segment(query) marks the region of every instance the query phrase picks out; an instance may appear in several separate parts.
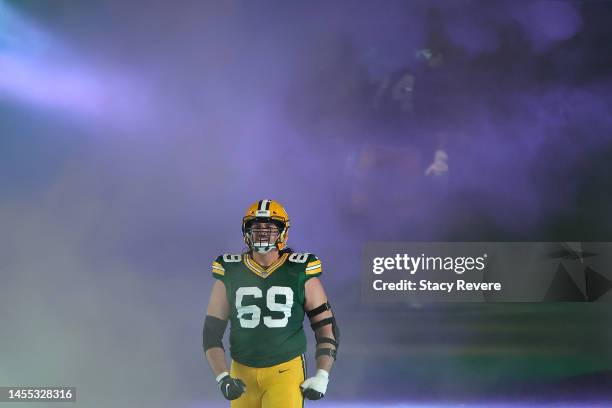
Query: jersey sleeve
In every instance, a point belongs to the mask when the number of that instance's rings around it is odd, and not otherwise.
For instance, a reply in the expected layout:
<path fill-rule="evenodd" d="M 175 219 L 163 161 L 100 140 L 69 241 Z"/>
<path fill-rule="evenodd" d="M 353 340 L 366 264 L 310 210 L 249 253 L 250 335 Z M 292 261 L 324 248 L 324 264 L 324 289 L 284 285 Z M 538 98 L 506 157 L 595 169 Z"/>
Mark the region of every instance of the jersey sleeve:
<path fill-rule="evenodd" d="M 305 276 L 306 280 L 307 280 L 313 277 L 317 277 L 321 275 L 322 271 L 322 266 L 321 262 L 317 256 L 313 254 L 310 254 L 306 262 L 305 272 Z"/>
<path fill-rule="evenodd" d="M 226 271 L 224 266 L 223 263 L 223 257 L 219 255 L 212 263 L 212 273 L 213 277 L 219 280 L 224 281 L 225 279 L 225 275 Z"/>

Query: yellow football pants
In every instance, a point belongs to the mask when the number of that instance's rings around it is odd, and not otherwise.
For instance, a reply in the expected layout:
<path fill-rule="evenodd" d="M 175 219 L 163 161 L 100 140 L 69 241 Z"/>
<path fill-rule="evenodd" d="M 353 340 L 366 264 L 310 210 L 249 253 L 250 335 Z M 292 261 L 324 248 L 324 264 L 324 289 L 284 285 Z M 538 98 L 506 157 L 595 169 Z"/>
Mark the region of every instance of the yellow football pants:
<path fill-rule="evenodd" d="M 305 379 L 305 363 L 303 355 L 293 359 L 274 366 L 261 368 L 249 367 L 233 361 L 231 365 L 231 376 L 242 380 L 246 385 L 246 392 L 236 400 L 231 401 L 231 408 L 303 408 L 303 397 L 299 386 Z"/>

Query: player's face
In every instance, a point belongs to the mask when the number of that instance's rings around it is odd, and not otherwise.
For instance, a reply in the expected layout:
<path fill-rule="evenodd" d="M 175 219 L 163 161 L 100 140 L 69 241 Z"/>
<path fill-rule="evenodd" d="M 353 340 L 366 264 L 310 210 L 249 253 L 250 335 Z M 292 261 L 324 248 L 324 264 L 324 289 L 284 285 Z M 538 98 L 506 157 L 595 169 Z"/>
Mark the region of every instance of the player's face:
<path fill-rule="evenodd" d="M 252 237 L 254 243 L 264 243 L 268 242 L 271 243 L 275 242 L 279 235 L 279 228 L 273 223 L 259 222 L 253 224 L 251 231 L 252 231 Z"/>

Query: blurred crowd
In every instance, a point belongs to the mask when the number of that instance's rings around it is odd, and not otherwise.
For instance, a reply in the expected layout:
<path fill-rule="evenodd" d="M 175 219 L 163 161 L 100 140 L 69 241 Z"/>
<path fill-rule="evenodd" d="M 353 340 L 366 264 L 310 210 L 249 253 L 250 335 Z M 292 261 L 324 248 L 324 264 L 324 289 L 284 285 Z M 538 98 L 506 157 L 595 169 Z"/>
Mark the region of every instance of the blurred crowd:
<path fill-rule="evenodd" d="M 343 176 L 338 178 L 337 197 L 349 216 L 379 216 L 372 209 L 386 210 L 396 218 L 413 219 L 436 205 L 435 200 L 443 196 L 458 201 L 457 192 L 461 182 L 466 190 L 466 175 L 496 175 L 496 180 L 487 182 L 511 185 L 516 174 L 529 173 L 534 185 L 543 183 L 542 194 L 565 172 L 575 171 L 576 167 L 561 168 L 558 161 L 578 154 L 567 140 L 578 144 L 588 131 L 588 115 L 580 112 L 572 96 L 545 99 L 546 92 L 570 93 L 593 84 L 596 89 L 612 78 L 612 56 L 599 46 L 605 38 L 612 39 L 612 31 L 602 20 L 601 8 L 588 4 L 577 4 L 583 28 L 576 34 L 542 50 L 530 45 L 520 27 L 510 24 L 496 31 L 497 47 L 475 55 L 454 43 L 434 7 L 427 15 L 425 40 L 415 47 L 405 47 L 405 54 L 395 68 L 373 73 L 374 60 L 388 58 L 381 43 L 364 51 L 347 36 L 336 35 L 323 45 L 315 64 L 305 69 L 307 79 L 304 88 L 320 90 L 313 95 L 294 88 L 288 103 L 302 133 L 316 140 L 324 140 L 329 149 L 337 148 L 338 166 Z M 503 151 L 508 143 L 516 152 L 515 170 L 511 158 L 505 157 L 496 169 L 489 166 L 495 165 L 493 146 Z M 464 203 L 472 213 L 478 213 L 478 203 Z M 538 141 L 537 148 L 520 146 L 530 139 Z M 523 95 L 532 95 L 533 107 L 522 103 L 529 98 Z M 574 172 L 571 180 L 579 180 L 582 176 Z M 522 129 L 533 127 L 533 136 Z M 490 145 L 483 143 L 488 137 Z"/>

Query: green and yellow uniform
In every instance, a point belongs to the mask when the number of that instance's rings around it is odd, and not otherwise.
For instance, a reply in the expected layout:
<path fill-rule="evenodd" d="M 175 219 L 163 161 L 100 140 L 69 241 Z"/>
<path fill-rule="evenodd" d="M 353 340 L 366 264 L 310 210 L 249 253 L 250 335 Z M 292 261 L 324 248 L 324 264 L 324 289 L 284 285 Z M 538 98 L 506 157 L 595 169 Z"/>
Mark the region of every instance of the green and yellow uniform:
<path fill-rule="evenodd" d="M 254 406 L 277 407 L 285 407 L 302 406 L 302 398 L 299 386 L 305 379 L 305 369 L 302 355 L 306 352 L 307 340 L 303 329 L 305 292 L 304 287 L 307 280 L 320 275 L 322 271 L 321 261 L 314 255 L 306 253 L 283 252 L 277 261 L 265 268 L 256 263 L 249 254 L 225 254 L 217 258 L 212 265 L 213 276 L 224 283 L 230 308 L 230 353 L 233 360 L 231 376 L 244 379 L 248 392 L 236 400 L 232 401 L 232 407 L 250 407 Z M 286 391 L 265 393 L 267 384 L 282 384 Z M 274 395 L 277 400 L 266 403 L 262 400 L 267 394 Z"/>

